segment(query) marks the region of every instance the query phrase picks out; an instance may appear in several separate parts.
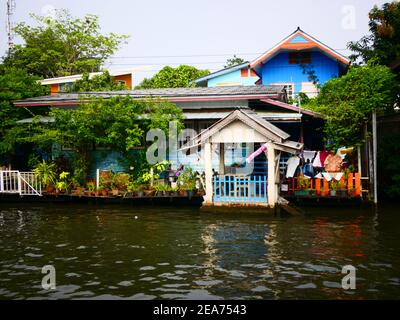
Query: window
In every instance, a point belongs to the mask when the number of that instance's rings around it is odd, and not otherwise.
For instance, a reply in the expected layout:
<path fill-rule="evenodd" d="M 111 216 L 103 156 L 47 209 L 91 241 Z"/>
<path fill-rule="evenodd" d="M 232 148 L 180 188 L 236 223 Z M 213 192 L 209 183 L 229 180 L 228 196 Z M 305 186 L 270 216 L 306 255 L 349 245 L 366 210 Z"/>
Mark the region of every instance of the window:
<path fill-rule="evenodd" d="M 125 86 L 126 86 L 126 81 L 124 80 L 117 80 L 117 83 L 121 84 Z"/>
<path fill-rule="evenodd" d="M 241 77 L 248 77 L 248 69 L 247 68 L 243 68 L 242 70 L 241 68 Z"/>
<path fill-rule="evenodd" d="M 288 60 L 289 64 L 310 64 L 311 62 L 311 52 L 289 52 L 289 56 Z"/>
<path fill-rule="evenodd" d="M 73 87 L 73 83 L 61 83 L 59 84 L 58 85 L 58 92 L 63 93 L 69 92 Z"/>

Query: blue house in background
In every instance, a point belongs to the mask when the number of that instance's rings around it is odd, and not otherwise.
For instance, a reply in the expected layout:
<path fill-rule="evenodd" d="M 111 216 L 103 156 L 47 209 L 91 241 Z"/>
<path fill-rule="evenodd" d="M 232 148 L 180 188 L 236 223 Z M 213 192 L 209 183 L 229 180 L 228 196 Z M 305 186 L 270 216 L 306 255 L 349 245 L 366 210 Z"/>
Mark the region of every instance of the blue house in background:
<path fill-rule="evenodd" d="M 245 62 L 245 63 L 228 68 L 217 71 L 206 76 L 198 79 L 195 81 L 197 86 L 204 87 L 229 86 L 248 85 L 246 86 L 255 85 L 259 81 L 259 77 L 257 75 L 250 67 L 250 62 Z"/>
<path fill-rule="evenodd" d="M 209 86 L 238 85 L 252 85 L 256 84 L 269 85 L 284 85 L 289 97 L 294 98 L 298 93 L 302 92 L 306 94 L 310 97 L 314 97 L 318 92 L 316 84 L 322 85 L 330 79 L 335 77 L 339 77 L 345 73 L 350 63 L 349 59 L 319 41 L 298 28 L 297 30 L 288 36 L 275 46 L 250 63 L 246 63 L 226 69 L 221 70 L 202 78 L 196 80 L 197 85 L 202 86 Z"/>

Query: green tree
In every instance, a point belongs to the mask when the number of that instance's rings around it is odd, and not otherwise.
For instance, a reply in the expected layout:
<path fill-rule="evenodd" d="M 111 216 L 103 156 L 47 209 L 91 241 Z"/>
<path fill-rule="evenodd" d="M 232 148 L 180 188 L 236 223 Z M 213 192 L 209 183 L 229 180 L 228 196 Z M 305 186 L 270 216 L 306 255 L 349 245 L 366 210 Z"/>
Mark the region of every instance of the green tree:
<path fill-rule="evenodd" d="M 242 64 L 246 61 L 245 60 L 235 55 L 231 58 L 227 59 L 226 63 L 224 67 L 225 68 L 229 68 L 238 65 Z"/>
<path fill-rule="evenodd" d="M 48 94 L 48 89 L 37 83 L 38 78 L 30 75 L 26 71 L 13 68 L 4 68 L 4 66 L 0 66 L 0 152 L 0 161 L 2 162 L 6 161 L 13 152 L 19 136 L 26 134 L 23 126 L 16 126 L 17 121 L 27 117 L 32 117 L 39 114 L 44 114 L 47 110 L 47 108 L 17 108 L 12 105 L 12 101 L 37 96 Z"/>
<path fill-rule="evenodd" d="M 310 100 L 304 107 L 321 113 L 325 115 L 325 137 L 332 149 L 342 146 L 356 146 L 362 144 L 364 137 L 363 130 L 364 126 L 369 121 L 372 111 L 377 111 L 379 113 L 393 111 L 397 87 L 395 76 L 387 66 L 369 64 L 365 66 L 354 66 L 350 68 L 348 73 L 340 78 L 335 78 L 328 81 L 321 87 L 319 95 L 315 98 Z"/>
<path fill-rule="evenodd" d="M 108 91 L 116 91 L 125 90 L 128 88 L 124 84 L 114 81 L 108 71 L 103 71 L 102 73 L 91 78 L 90 78 L 88 73 L 84 73 L 82 79 L 78 80 L 70 86 L 68 92 L 85 92 Z"/>
<path fill-rule="evenodd" d="M 54 117 L 55 123 L 49 124 L 33 123 L 30 129 L 31 135 L 23 140 L 29 141 L 49 150 L 55 144 L 71 148 L 74 153 L 74 167 L 81 179 L 90 171 L 90 156 L 93 145 L 109 148 L 120 153 L 125 162 L 127 167 L 136 164 L 131 151 L 133 147 L 141 146 L 145 143 L 144 138 L 147 131 L 152 128 L 159 128 L 167 132 L 169 122 L 175 120 L 181 125 L 183 120 L 182 110 L 173 104 L 162 100 L 153 100 L 141 101 L 135 100 L 128 96 L 117 96 L 106 99 L 87 96 L 85 100 L 90 98 L 90 102 L 82 102 L 76 110 L 70 110 L 55 108 L 50 112 L 50 116 Z"/>
<path fill-rule="evenodd" d="M 201 77 L 205 76 L 209 74 L 209 70 L 201 70 L 196 68 L 192 66 L 185 65 L 181 65 L 176 68 L 173 68 L 169 66 L 166 66 L 151 78 L 150 79 L 146 78 L 137 86 L 137 89 L 162 88 L 194 87 L 195 85 L 194 80 Z"/>
<path fill-rule="evenodd" d="M 4 59 L 4 65 L 26 70 L 31 74 L 47 78 L 51 77 L 64 76 L 88 72 L 97 72 L 106 59 L 115 53 L 127 36 L 110 33 L 105 35 L 101 34 L 98 17 L 94 15 L 87 15 L 82 19 L 74 18 L 65 10 L 58 10 L 55 19 L 49 17 L 33 15 L 31 16 L 37 21 L 38 26 L 29 26 L 24 23 L 18 24 L 15 28 L 15 33 L 23 39 L 24 45 L 16 45 L 7 55 Z"/>
<path fill-rule="evenodd" d="M 368 62 L 374 60 L 381 64 L 389 66 L 393 61 L 400 59 L 400 2 L 396 1 L 383 4 L 382 8 L 375 6 L 369 13 L 369 28 L 370 34 L 363 37 L 358 41 L 349 43 L 347 47 L 355 53 L 350 57 L 355 61 L 360 58 L 365 62 Z"/>

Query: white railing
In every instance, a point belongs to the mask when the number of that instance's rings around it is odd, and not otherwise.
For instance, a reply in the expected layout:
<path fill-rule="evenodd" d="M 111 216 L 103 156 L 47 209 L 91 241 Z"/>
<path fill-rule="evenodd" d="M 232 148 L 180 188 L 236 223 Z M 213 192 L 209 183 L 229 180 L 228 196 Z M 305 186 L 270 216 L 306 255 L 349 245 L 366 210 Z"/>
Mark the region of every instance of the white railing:
<path fill-rule="evenodd" d="M 0 171 L 0 193 L 17 194 L 24 196 L 32 195 L 33 196 L 42 196 L 41 183 L 40 178 L 32 172 L 25 172 L 13 171 Z"/>

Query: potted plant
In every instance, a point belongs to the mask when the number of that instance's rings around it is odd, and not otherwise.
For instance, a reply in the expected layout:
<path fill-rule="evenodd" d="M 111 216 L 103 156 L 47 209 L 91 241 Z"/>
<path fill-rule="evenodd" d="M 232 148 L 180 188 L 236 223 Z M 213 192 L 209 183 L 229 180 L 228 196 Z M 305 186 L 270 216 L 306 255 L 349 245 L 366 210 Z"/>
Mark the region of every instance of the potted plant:
<path fill-rule="evenodd" d="M 190 167 L 185 167 L 185 168 L 181 173 L 178 178 L 178 185 L 180 188 L 180 195 L 184 195 L 185 196 L 190 197 L 194 195 L 194 191 L 196 188 L 196 175 Z"/>
<path fill-rule="evenodd" d="M 179 187 L 177 186 L 173 186 L 175 187 L 171 187 L 171 195 L 177 197 L 175 196 L 179 196 Z"/>
<path fill-rule="evenodd" d="M 72 183 L 69 178 L 70 173 L 68 172 L 62 172 L 59 176 L 59 178 L 56 184 L 57 189 L 56 192 L 59 193 L 69 192 L 70 191 L 70 187 Z"/>
<path fill-rule="evenodd" d="M 86 186 L 88 190 L 89 194 L 90 195 L 95 196 L 96 186 L 94 181 L 90 181 L 88 182 L 87 182 Z"/>
<path fill-rule="evenodd" d="M 56 164 L 52 162 L 47 162 L 43 160 L 43 162 L 37 164 L 33 171 L 34 172 L 36 176 L 40 177 L 42 183 L 45 188 L 47 193 L 52 193 L 54 190 L 54 186 L 56 183 Z"/>
<path fill-rule="evenodd" d="M 304 176 L 300 176 L 298 179 L 298 184 L 299 190 L 295 190 L 294 194 L 297 196 L 305 196 L 309 195 L 310 191 L 309 193 L 308 187 L 309 183 L 309 179 L 305 178 Z"/>
<path fill-rule="evenodd" d="M 330 190 L 330 196 L 334 197 L 336 196 L 339 185 L 340 184 L 336 181 L 331 180 L 333 181 L 331 181 Z"/>

